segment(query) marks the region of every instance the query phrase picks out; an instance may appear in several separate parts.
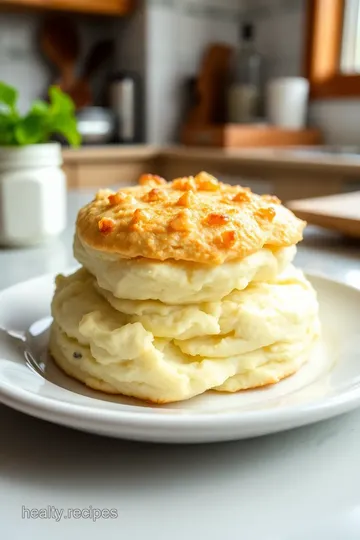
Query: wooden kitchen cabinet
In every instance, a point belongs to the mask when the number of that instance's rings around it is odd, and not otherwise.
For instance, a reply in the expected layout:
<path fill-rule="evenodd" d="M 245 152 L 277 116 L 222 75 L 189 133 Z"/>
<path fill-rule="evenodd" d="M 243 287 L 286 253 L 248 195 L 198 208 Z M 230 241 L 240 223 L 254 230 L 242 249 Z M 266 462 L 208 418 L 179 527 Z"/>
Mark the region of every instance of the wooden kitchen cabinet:
<path fill-rule="evenodd" d="M 99 188 L 114 186 L 122 187 L 135 184 L 142 173 L 155 173 L 169 180 L 182 176 L 193 175 L 204 169 L 226 183 L 248 185 L 256 192 L 268 192 L 276 194 L 284 202 L 299 199 L 317 197 L 355 190 L 360 191 L 360 167 L 357 160 L 338 159 L 324 155 L 321 159 L 294 155 L 289 155 L 287 150 L 259 149 L 228 150 L 220 149 L 189 148 L 182 146 L 162 148 L 148 145 L 122 146 L 111 145 L 100 147 L 84 147 L 77 149 L 63 149 L 64 172 L 66 173 L 69 189 L 88 189 L 94 192 Z"/>
<path fill-rule="evenodd" d="M 131 10 L 131 6 L 132 2 L 129 0 L 48 0 L 48 2 L 53 8 L 67 10 L 98 13 L 111 14 L 123 14 Z"/>
<path fill-rule="evenodd" d="M 123 15 L 131 12 L 135 4 L 135 0 L 0 0 L 0 6 L 5 7 L 12 7 L 17 8 L 22 7 L 58 10 L 65 11 L 71 11 L 87 13 L 114 15 Z"/>

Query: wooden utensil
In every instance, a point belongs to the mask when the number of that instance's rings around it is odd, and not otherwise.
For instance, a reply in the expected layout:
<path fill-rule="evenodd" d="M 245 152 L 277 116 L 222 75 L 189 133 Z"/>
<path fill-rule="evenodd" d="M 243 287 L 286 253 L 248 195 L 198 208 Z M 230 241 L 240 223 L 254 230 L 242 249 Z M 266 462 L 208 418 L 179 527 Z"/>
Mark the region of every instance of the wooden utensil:
<path fill-rule="evenodd" d="M 69 88 L 68 93 L 72 98 L 77 109 L 80 109 L 89 106 L 93 104 L 93 98 L 90 83 L 91 79 L 104 62 L 107 61 L 113 52 L 114 44 L 112 40 L 105 40 L 96 44 L 90 51 L 85 61 L 85 64 L 82 76 L 78 80 L 74 82 L 73 86 Z"/>
<path fill-rule="evenodd" d="M 224 122 L 226 118 L 226 89 L 232 52 L 232 48 L 228 45 L 215 43 L 210 45 L 207 49 L 204 55 L 196 85 L 196 91 L 198 100 L 198 104 L 191 110 L 186 124 L 206 125 Z"/>
<path fill-rule="evenodd" d="M 309 223 L 340 232 L 347 235 L 360 238 L 360 191 L 350 193 L 292 201 L 286 204 L 298 217 L 305 220 Z"/>
<path fill-rule="evenodd" d="M 76 27 L 72 20 L 64 16 L 51 16 L 46 19 L 40 33 L 40 40 L 41 46 L 45 54 L 54 65 L 58 68 L 60 75 L 59 79 L 57 83 L 60 87 L 65 92 L 74 85 L 76 63 L 80 50 L 80 42 Z"/>

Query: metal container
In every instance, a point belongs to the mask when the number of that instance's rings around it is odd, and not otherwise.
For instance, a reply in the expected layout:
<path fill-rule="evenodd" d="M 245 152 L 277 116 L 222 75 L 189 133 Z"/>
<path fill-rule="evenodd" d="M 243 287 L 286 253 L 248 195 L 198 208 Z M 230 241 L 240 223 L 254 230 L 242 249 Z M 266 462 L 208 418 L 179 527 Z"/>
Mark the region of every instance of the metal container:
<path fill-rule="evenodd" d="M 119 142 L 131 144 L 131 143 L 140 142 L 141 138 L 141 133 L 140 120 L 142 113 L 140 106 L 141 102 L 139 94 L 139 77 L 133 73 L 123 72 L 112 77 L 110 85 L 110 98 L 111 106 L 116 118 L 117 132 L 117 138 Z"/>
<path fill-rule="evenodd" d="M 115 133 L 115 117 L 112 111 L 108 109 L 100 107 L 88 107 L 80 110 L 77 114 L 78 129 L 82 137 L 83 144 L 105 144 L 110 142 L 113 140 Z"/>

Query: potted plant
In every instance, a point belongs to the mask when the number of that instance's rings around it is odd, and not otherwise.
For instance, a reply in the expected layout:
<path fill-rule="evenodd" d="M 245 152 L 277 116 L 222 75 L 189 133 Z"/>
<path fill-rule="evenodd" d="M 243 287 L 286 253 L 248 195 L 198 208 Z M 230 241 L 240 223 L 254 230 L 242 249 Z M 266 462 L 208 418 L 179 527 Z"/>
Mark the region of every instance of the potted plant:
<path fill-rule="evenodd" d="M 49 89 L 49 102 L 38 100 L 34 101 L 25 116 L 20 114 L 17 107 L 18 93 L 16 89 L 0 81 L 0 243 L 10 245 L 24 245 L 37 243 L 58 234 L 64 229 L 66 222 L 66 179 L 62 169 L 62 156 L 60 144 L 51 140 L 54 135 L 60 135 L 66 139 L 71 146 L 78 146 L 81 140 L 77 127 L 74 104 L 71 99 L 58 88 L 54 86 Z"/>

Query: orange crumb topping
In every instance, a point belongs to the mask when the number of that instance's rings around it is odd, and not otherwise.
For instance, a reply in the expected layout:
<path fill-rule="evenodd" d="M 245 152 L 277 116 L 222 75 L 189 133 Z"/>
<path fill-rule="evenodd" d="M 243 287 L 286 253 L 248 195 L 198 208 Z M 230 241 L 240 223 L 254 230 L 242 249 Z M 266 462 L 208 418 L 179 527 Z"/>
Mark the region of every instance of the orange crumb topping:
<path fill-rule="evenodd" d="M 129 226 L 130 229 L 135 230 L 139 230 L 141 224 L 147 221 L 148 217 L 146 213 L 142 210 L 138 208 L 134 212 L 131 220 Z"/>
<path fill-rule="evenodd" d="M 94 200 L 99 201 L 106 199 L 110 195 L 114 193 L 111 190 L 107 189 L 101 189 L 103 190 L 99 190 L 96 194 Z"/>
<path fill-rule="evenodd" d="M 223 214 L 212 213 L 207 216 L 206 221 L 208 225 L 213 226 L 218 226 L 223 225 L 229 222 L 230 219 L 228 215 L 224 214 Z"/>
<path fill-rule="evenodd" d="M 144 174 L 140 176 L 139 180 L 139 184 L 144 186 L 146 185 L 153 186 L 166 184 L 166 180 L 158 175 L 150 174 Z"/>
<path fill-rule="evenodd" d="M 225 248 L 229 248 L 235 243 L 236 239 L 236 233 L 233 229 L 229 231 L 224 231 L 217 240 L 217 243 L 221 245 L 221 246 Z"/>
<path fill-rule="evenodd" d="M 255 217 L 259 217 L 261 219 L 268 220 L 266 221 L 272 222 L 276 214 L 275 210 L 272 208 L 259 208 L 255 213 Z"/>
<path fill-rule="evenodd" d="M 239 191 L 232 199 L 232 201 L 241 203 L 250 202 L 251 198 L 251 196 L 248 191 Z"/>
<path fill-rule="evenodd" d="M 138 223 L 141 221 L 146 219 L 146 214 L 140 209 L 136 209 L 134 212 L 132 220 L 132 223 Z"/>
<path fill-rule="evenodd" d="M 195 181 L 196 185 L 199 190 L 208 191 L 217 191 L 221 188 L 217 179 L 211 175 L 205 172 L 202 172 L 197 175 L 196 174 Z"/>
<path fill-rule="evenodd" d="M 109 195 L 108 200 L 110 205 L 117 205 L 122 203 L 126 201 L 125 200 L 129 196 L 121 192 L 117 192 L 117 193 Z"/>
<path fill-rule="evenodd" d="M 192 191 L 188 191 L 181 195 L 176 204 L 179 206 L 183 206 L 187 208 L 190 208 L 194 206 L 195 202 L 195 196 L 193 192 Z"/>
<path fill-rule="evenodd" d="M 100 219 L 98 223 L 98 227 L 100 232 L 103 234 L 107 234 L 111 233 L 114 229 L 115 225 L 115 221 L 111 218 L 107 218 L 105 217 L 101 219 Z"/>
<path fill-rule="evenodd" d="M 176 231 L 183 232 L 188 232 L 191 228 L 190 217 L 188 212 L 186 209 L 182 211 L 169 223 L 170 228 Z"/>
<path fill-rule="evenodd" d="M 153 188 L 153 189 L 145 194 L 141 199 L 145 202 L 154 202 L 163 200 L 167 198 L 167 195 L 165 190 L 157 188 Z"/>
<path fill-rule="evenodd" d="M 187 191 L 191 190 L 196 192 L 197 188 L 194 177 L 190 176 L 188 177 L 184 177 L 175 179 L 172 183 L 172 186 L 174 190 Z"/>
<path fill-rule="evenodd" d="M 263 195 L 262 197 L 265 201 L 276 204 L 281 204 L 281 200 L 277 197 L 273 195 Z"/>

